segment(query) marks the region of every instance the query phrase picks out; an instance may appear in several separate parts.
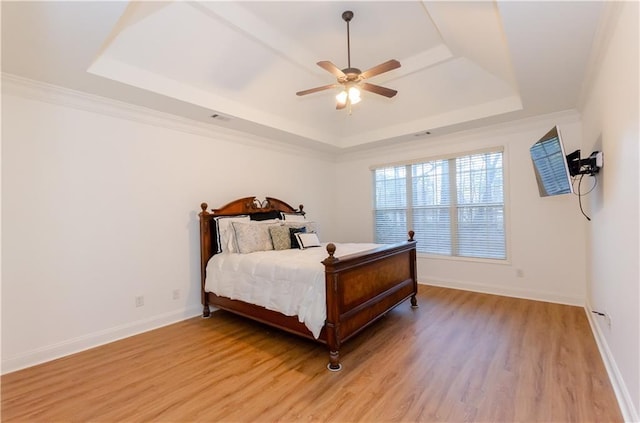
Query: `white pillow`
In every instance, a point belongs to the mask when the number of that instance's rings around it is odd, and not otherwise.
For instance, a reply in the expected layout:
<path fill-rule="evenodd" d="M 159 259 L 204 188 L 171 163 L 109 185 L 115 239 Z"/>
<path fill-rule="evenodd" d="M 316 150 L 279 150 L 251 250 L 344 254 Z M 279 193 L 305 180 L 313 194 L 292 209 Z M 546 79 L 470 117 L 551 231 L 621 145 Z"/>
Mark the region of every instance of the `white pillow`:
<path fill-rule="evenodd" d="M 299 232 L 294 234 L 297 238 L 300 249 L 303 249 L 313 247 L 317 247 L 321 245 L 318 237 L 316 233 L 307 233 Z"/>
<path fill-rule="evenodd" d="M 306 222 L 306 219 L 304 215 L 299 214 L 295 214 L 281 213 L 282 219 L 287 222 Z"/>
<path fill-rule="evenodd" d="M 225 252 L 236 253 L 238 252 L 235 236 L 235 232 L 231 222 L 250 222 L 250 218 L 247 214 L 243 216 L 222 216 L 214 218 L 216 223 L 218 242 L 218 249 L 217 253 Z"/>
<path fill-rule="evenodd" d="M 257 222 L 252 222 L 248 223 L 244 222 L 232 222 L 235 233 L 238 250 L 241 254 L 245 254 L 258 251 L 264 251 L 273 250 L 273 246 L 269 230 L 270 225 Z"/>

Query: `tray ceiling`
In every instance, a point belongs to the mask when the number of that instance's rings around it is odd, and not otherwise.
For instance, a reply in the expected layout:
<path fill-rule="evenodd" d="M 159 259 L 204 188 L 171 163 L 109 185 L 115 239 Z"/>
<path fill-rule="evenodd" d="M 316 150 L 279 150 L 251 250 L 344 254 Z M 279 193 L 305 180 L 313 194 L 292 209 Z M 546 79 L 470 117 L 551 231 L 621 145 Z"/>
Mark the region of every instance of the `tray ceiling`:
<path fill-rule="evenodd" d="M 152 108 L 241 131 L 320 148 L 340 150 L 410 139 L 420 132 L 442 133 L 477 125 L 576 108 L 605 3 L 598 2 L 431 2 L 411 1 L 333 2 L 311 1 L 289 2 L 176 2 L 2 2 L 2 61 L 3 71 Z M 401 68 L 373 77 L 370 82 L 398 90 L 398 95 L 391 99 L 363 91 L 361 103 L 353 106 L 352 112 L 335 110 L 336 89 L 299 97 L 294 92 L 335 82 L 336 78 L 315 64 L 327 59 L 341 68 L 347 67 L 346 23 L 340 18 L 343 10 L 352 10 L 355 16 L 351 22 L 351 65 L 364 70 L 390 59 L 400 60 Z"/>

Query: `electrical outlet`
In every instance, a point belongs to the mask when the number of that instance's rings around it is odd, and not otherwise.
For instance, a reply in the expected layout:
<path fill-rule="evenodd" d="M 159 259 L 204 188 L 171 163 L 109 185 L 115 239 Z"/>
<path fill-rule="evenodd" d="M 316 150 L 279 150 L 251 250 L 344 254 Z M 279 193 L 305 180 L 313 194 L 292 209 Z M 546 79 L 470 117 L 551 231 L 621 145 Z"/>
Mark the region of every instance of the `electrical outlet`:
<path fill-rule="evenodd" d="M 135 299 L 135 305 L 136 307 L 140 307 L 144 306 L 144 296 L 136 296 Z"/>
<path fill-rule="evenodd" d="M 180 290 L 178 289 L 174 289 L 172 293 L 172 296 L 173 300 L 177 300 L 180 299 Z"/>
<path fill-rule="evenodd" d="M 603 318 L 605 321 L 609 329 L 611 329 L 612 323 L 612 318 L 610 314 L 605 310 L 601 311 L 595 310 L 590 310 L 593 314 Z"/>

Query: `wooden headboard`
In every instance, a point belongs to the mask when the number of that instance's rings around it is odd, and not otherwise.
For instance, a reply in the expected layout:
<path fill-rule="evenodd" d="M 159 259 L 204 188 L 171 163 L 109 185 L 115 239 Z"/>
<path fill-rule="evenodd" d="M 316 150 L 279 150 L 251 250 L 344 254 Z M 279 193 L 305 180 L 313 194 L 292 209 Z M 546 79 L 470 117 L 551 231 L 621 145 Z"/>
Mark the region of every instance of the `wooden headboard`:
<path fill-rule="evenodd" d="M 217 236 L 214 218 L 221 216 L 248 215 L 254 220 L 262 220 L 280 217 L 280 213 L 294 213 L 304 215 L 303 204 L 297 210 L 283 201 L 275 198 L 267 197 L 263 202 L 254 197 L 245 197 L 231 202 L 218 209 L 213 209 L 209 212 L 207 202 L 200 205 L 202 211 L 199 213 L 200 223 L 201 272 L 201 282 L 203 287 L 206 275 L 206 266 L 209 260 L 217 251 Z"/>

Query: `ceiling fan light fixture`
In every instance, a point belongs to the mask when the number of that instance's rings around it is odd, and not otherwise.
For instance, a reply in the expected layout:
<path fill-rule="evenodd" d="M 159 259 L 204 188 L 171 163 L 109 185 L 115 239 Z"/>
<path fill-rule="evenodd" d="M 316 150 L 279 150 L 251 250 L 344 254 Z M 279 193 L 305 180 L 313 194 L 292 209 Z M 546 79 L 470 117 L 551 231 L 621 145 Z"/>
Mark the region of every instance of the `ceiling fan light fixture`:
<path fill-rule="evenodd" d="M 346 90 L 342 90 L 339 94 L 336 95 L 336 99 L 339 104 L 342 105 L 346 104 L 348 94 Z"/>
<path fill-rule="evenodd" d="M 360 102 L 361 101 L 360 92 L 356 87 L 353 86 L 349 88 L 348 93 L 348 97 L 351 104 L 356 104 Z"/>
<path fill-rule="evenodd" d="M 354 86 L 346 88 L 341 91 L 336 95 L 336 99 L 339 105 L 343 105 L 347 104 L 347 102 L 351 105 L 355 105 L 361 101 L 361 97 L 360 90 Z"/>

